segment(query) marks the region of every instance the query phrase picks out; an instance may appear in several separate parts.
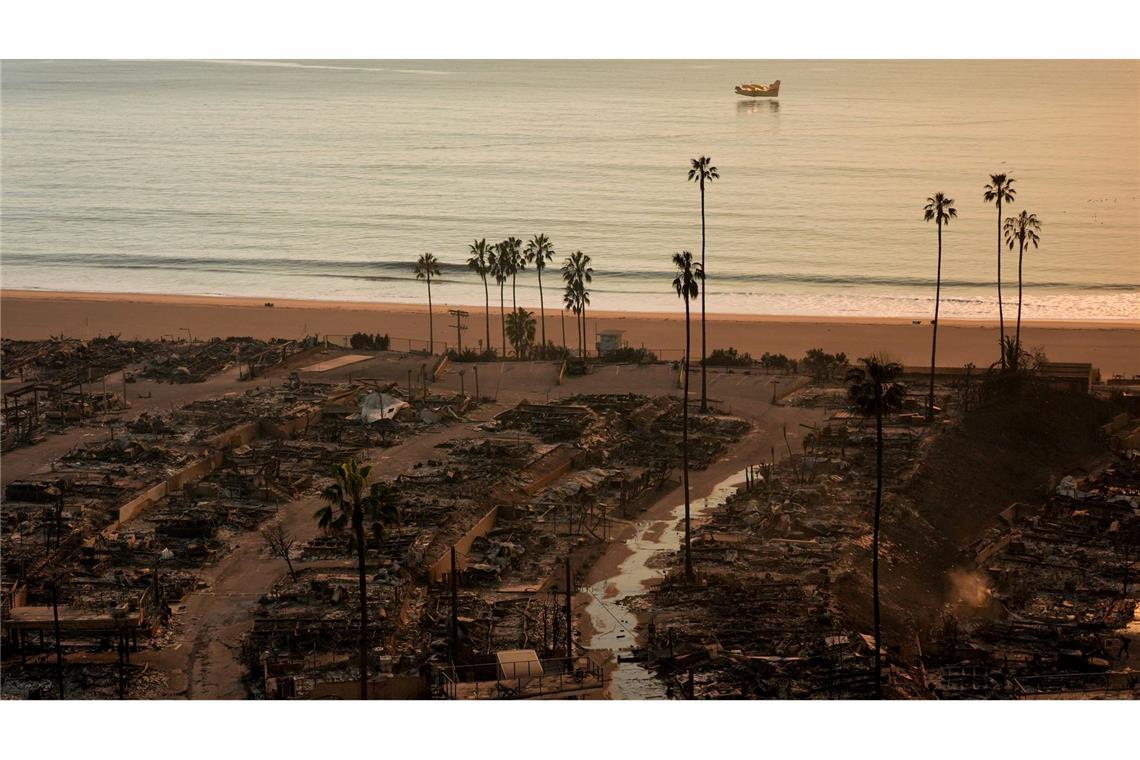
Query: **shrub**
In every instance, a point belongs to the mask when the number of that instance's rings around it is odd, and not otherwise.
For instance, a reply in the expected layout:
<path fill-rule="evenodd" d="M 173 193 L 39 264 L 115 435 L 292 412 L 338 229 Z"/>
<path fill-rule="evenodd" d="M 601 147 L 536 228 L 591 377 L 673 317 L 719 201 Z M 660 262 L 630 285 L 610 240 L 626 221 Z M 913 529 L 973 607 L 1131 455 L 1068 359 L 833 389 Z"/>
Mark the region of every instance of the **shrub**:
<path fill-rule="evenodd" d="M 537 346 L 532 353 L 539 358 L 549 360 L 560 360 L 571 355 L 570 349 L 556 344 L 549 340 L 546 345 L 545 349 L 541 346 Z"/>
<path fill-rule="evenodd" d="M 514 349 L 516 357 L 522 359 L 528 357 L 533 347 L 536 333 L 536 321 L 533 313 L 520 307 L 506 316 L 506 334 Z"/>
<path fill-rule="evenodd" d="M 797 363 L 783 354 L 771 354 L 765 351 L 760 360 L 761 366 L 767 370 L 777 370 L 787 372 L 794 372 L 797 368 Z"/>
<path fill-rule="evenodd" d="M 491 362 L 497 359 L 496 352 L 492 349 L 488 349 L 481 351 L 471 348 L 466 348 L 461 352 L 457 352 L 453 349 L 448 351 L 449 360 L 457 362 Z"/>
<path fill-rule="evenodd" d="M 390 344 L 390 339 L 387 334 L 383 335 L 376 334 L 372 335 L 358 332 L 353 334 L 350 338 L 350 346 L 354 349 L 388 351 Z"/>
<path fill-rule="evenodd" d="M 643 348 L 635 348 L 626 346 L 620 348 L 611 350 L 604 353 L 600 356 L 600 360 L 604 362 L 619 363 L 650 363 L 658 361 L 656 355 L 647 349 Z"/>
<path fill-rule="evenodd" d="M 749 353 L 739 354 L 735 348 L 730 347 L 726 349 L 714 349 L 708 357 L 706 362 L 708 366 L 749 367 L 755 362 Z"/>

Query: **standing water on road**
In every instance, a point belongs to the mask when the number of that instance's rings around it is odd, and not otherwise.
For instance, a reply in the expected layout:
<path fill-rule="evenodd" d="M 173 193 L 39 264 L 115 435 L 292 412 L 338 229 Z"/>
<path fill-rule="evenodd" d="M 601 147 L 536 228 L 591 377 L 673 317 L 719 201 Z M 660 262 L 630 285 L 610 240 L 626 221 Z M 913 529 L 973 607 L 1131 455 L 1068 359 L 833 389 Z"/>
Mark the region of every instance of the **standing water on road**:
<path fill-rule="evenodd" d="M 616 573 L 592 585 L 588 591 L 591 597 L 587 609 L 595 633 L 588 645 L 590 649 L 607 649 L 613 652 L 615 658 L 637 646 L 638 622 L 634 614 L 621 605 L 622 600 L 645 593 L 650 582 L 664 578 L 664 571 L 650 566 L 652 559 L 663 552 L 676 552 L 682 547 L 684 507 L 683 501 L 670 510 L 669 516 L 662 520 L 647 520 L 638 523 L 635 535 L 625 542 L 632 553 L 618 568 Z M 662 699 L 666 697 L 665 685 L 648 670 L 643 662 L 617 662 L 612 674 L 608 693 L 612 699 Z M 744 483 L 746 470 L 741 470 L 715 486 L 707 497 L 692 501 L 690 518 L 697 518 L 709 508 L 721 505 Z"/>

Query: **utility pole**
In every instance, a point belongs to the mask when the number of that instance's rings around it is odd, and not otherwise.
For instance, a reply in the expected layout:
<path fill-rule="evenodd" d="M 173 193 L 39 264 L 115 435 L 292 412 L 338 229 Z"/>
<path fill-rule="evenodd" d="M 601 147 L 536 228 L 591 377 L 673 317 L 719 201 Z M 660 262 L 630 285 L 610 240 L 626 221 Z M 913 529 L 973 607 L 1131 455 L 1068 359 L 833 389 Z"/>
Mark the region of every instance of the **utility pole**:
<path fill-rule="evenodd" d="M 477 364 L 473 366 L 475 383 L 475 398 L 479 399 L 480 397 L 478 373 L 478 366 Z"/>
<path fill-rule="evenodd" d="M 460 370 L 458 374 L 459 374 L 461 389 L 461 396 L 465 396 L 465 392 L 464 381 L 465 370 Z"/>
<path fill-rule="evenodd" d="M 573 658 L 573 647 L 572 634 L 573 630 L 572 617 L 572 595 L 571 578 L 570 557 L 568 554 L 565 560 L 565 604 L 566 626 L 566 648 L 567 666 L 571 667 Z"/>
<path fill-rule="evenodd" d="M 123 628 L 122 622 L 120 621 L 117 632 L 118 675 L 118 696 L 120 700 L 125 700 L 125 665 L 127 656 L 127 638 Z"/>
<path fill-rule="evenodd" d="M 61 701 L 65 698 L 63 664 L 61 638 L 58 609 L 58 580 L 53 578 L 51 582 L 51 590 L 54 634 L 55 640 L 57 681 L 58 685 L 58 694 Z"/>
<path fill-rule="evenodd" d="M 466 330 L 467 326 L 463 321 L 470 315 L 467 311 L 455 309 L 449 309 L 448 313 L 455 317 L 456 321 L 454 326 L 457 331 L 457 353 L 462 355 L 462 331 Z"/>
<path fill-rule="evenodd" d="M 450 643 L 450 657 L 453 668 L 457 659 L 458 649 L 458 624 L 457 567 L 456 550 L 453 544 L 450 549 L 450 576 L 451 598 Z"/>

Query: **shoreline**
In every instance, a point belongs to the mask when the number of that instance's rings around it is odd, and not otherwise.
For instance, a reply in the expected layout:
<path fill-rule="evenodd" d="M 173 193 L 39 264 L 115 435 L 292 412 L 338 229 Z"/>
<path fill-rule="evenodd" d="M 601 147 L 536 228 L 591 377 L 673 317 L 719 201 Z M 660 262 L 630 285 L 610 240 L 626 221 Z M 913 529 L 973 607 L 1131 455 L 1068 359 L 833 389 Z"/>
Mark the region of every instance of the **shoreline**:
<path fill-rule="evenodd" d="M 0 300 L 52 300 L 177 305 L 219 305 L 236 307 L 264 309 L 268 301 L 276 308 L 355 311 L 402 312 L 426 315 L 427 305 L 377 300 L 303 299 L 220 295 L 140 293 L 125 291 L 77 291 L 10 289 L 0 289 Z M 916 319 L 928 326 L 931 317 L 898 315 L 880 316 L 858 315 L 763 314 L 711 311 L 707 313 L 708 321 L 740 321 L 764 323 L 861 324 L 873 325 L 894 324 L 912 324 Z M 1086 328 L 1140 330 L 1140 316 L 1134 319 L 1114 319 L 1110 318 L 1023 320 L 1021 325 L 1044 329 Z M 681 319 L 683 311 L 671 312 L 627 310 L 590 310 L 586 311 L 588 319 Z M 942 318 L 941 323 L 947 326 L 998 327 L 999 319 Z M 435 313 L 445 313 L 448 308 L 459 307 L 481 316 L 485 305 L 443 301 L 434 306 Z M 492 299 L 491 314 L 493 320 L 499 312 Z M 546 316 L 548 320 L 559 311 L 553 305 Z M 540 307 L 527 306 L 537 313 Z M 1005 320 L 1007 327 L 1012 321 L 1008 316 Z"/>
<path fill-rule="evenodd" d="M 429 320 L 425 304 L 275 299 L 269 309 L 265 299 L 243 297 L 0 290 L 0 334 L 9 339 L 35 340 L 57 335 L 86 339 L 115 334 L 125 339 L 177 339 L 240 336 L 293 339 L 315 334 L 342 345 L 355 332 L 388 334 L 396 351 L 427 350 Z M 757 359 L 766 352 L 800 359 L 810 348 L 846 353 L 850 359 L 882 352 L 910 367 L 930 365 L 931 320 L 896 317 L 751 315 L 708 313 L 709 350 L 732 347 Z M 1029 351 L 1041 348 L 1052 362 L 1091 362 L 1106 377 L 1140 375 L 1140 321 L 1022 321 L 1022 342 Z M 666 362 L 681 359 L 684 347 L 684 313 L 587 310 L 587 343 L 592 353 L 598 332 L 618 329 L 625 344 L 649 350 Z M 960 367 L 970 362 L 983 369 L 998 360 L 998 321 L 942 319 L 938 335 L 938 365 Z M 448 310 L 460 305 L 436 301 L 432 313 L 434 349 L 439 352 L 456 345 L 457 331 Z M 546 310 L 546 339 L 561 345 L 565 328 L 567 346 L 578 345 L 574 318 L 566 319 L 557 304 Z M 469 314 L 462 340 L 465 347 L 476 347 L 488 338 L 483 306 L 462 306 Z M 490 344 L 501 350 L 499 310 L 492 304 L 489 321 Z M 692 335 L 693 354 L 701 350 L 699 328 Z M 1007 334 L 1013 333 L 1014 320 L 1006 319 Z M 541 325 L 535 335 L 541 340 Z"/>

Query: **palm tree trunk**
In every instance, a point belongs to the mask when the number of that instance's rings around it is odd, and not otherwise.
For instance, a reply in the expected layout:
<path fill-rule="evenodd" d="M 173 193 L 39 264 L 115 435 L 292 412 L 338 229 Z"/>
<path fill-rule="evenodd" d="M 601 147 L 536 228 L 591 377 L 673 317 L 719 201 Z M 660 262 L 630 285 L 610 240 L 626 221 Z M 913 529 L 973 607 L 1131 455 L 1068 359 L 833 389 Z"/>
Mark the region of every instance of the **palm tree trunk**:
<path fill-rule="evenodd" d="M 936 293 L 935 314 L 933 328 L 929 399 L 927 419 L 932 421 L 934 413 L 934 390 L 936 359 L 936 352 L 940 297 L 940 277 L 942 252 L 941 221 L 938 225 L 938 258 L 936 282 Z"/>
<path fill-rule="evenodd" d="M 430 281 L 430 275 L 427 279 L 427 285 L 429 305 L 429 354 L 434 354 L 434 337 L 433 322 L 432 305 Z"/>
<path fill-rule="evenodd" d="M 581 307 L 579 307 L 577 312 L 573 312 L 573 326 L 578 327 L 578 358 L 581 359 L 581 348 L 584 344 L 581 341 Z"/>
<path fill-rule="evenodd" d="M 51 587 L 51 592 L 53 619 L 53 627 L 56 661 L 56 673 L 58 693 L 58 699 L 62 701 L 65 697 L 63 658 L 61 639 L 61 631 L 59 621 L 58 578 L 52 580 Z M 24 646 L 23 640 L 20 647 Z"/>
<path fill-rule="evenodd" d="M 997 232 L 997 280 L 999 311 L 999 346 L 1001 349 L 1001 365 L 1002 369 L 1006 369 L 1006 358 L 1004 348 L 1002 346 L 1004 339 L 1004 317 L 1002 295 L 1002 279 L 1001 272 L 1002 250 L 1001 227 L 1002 218 L 1001 213 L 1002 204 L 1000 194 L 997 200 L 998 221 Z"/>
<path fill-rule="evenodd" d="M 485 272 L 482 276 L 485 289 L 485 316 L 486 338 L 486 349 L 491 349 L 489 308 L 489 290 Z"/>
<path fill-rule="evenodd" d="M 588 337 L 586 315 L 586 304 L 583 302 L 581 309 L 582 331 L 582 335 L 583 359 L 588 355 Z"/>
<path fill-rule="evenodd" d="M 1022 296 L 1023 290 L 1022 271 L 1023 257 L 1025 246 L 1024 237 L 1019 242 L 1018 282 L 1018 302 L 1017 319 L 1015 337 L 1015 343 L 1020 357 L 1020 331 L 1022 307 Z"/>
<path fill-rule="evenodd" d="M 693 561 L 692 548 L 690 544 L 689 497 L 689 362 L 690 340 L 689 315 L 689 298 L 687 294 L 683 296 L 685 300 L 685 359 L 683 368 L 685 375 L 685 394 L 681 401 L 681 475 L 682 487 L 685 492 L 685 580 L 691 582 L 693 578 Z"/>
<path fill-rule="evenodd" d="M 872 570 L 875 655 L 875 681 L 876 697 L 881 699 L 881 631 L 880 608 L 879 567 L 879 542 L 883 481 L 883 414 L 880 402 L 880 407 L 876 414 L 876 493 L 873 523 Z M 881 387 L 876 395 L 881 399 Z"/>
<path fill-rule="evenodd" d="M 707 272 L 701 286 L 701 329 L 702 351 L 701 374 L 701 412 L 705 414 L 708 410 L 707 401 L 707 382 L 706 373 L 707 353 L 706 310 Z M 700 186 L 702 239 L 701 256 L 702 272 L 705 272 L 705 242 L 706 238 L 705 215 L 705 197 L 704 180 L 702 175 Z"/>
<path fill-rule="evenodd" d="M 568 349 L 566 332 L 565 323 L 565 308 L 563 308 L 560 313 L 561 317 L 561 325 L 562 335 L 564 354 L 568 354 Z"/>
<path fill-rule="evenodd" d="M 368 700 L 368 655 L 369 647 L 368 624 L 367 589 L 363 519 L 362 508 L 358 503 L 354 508 L 352 521 L 357 545 L 358 561 L 358 573 L 360 604 L 359 655 L 360 683 L 360 699 Z"/>
<path fill-rule="evenodd" d="M 500 283 L 500 306 L 501 318 L 502 344 L 503 348 L 502 355 L 505 360 L 507 353 L 505 311 L 505 295 L 504 291 L 505 281 Z"/>
<path fill-rule="evenodd" d="M 538 281 L 540 292 L 541 336 L 542 334 L 542 350 L 540 356 L 546 358 L 546 349 L 545 316 L 543 291 L 541 277 L 542 266 L 538 266 L 537 270 L 538 276 Z M 541 256 L 540 252 L 538 255 Z"/>
<path fill-rule="evenodd" d="M 686 346 L 683 367 L 684 374 L 682 408 L 683 416 L 682 461 L 683 469 L 684 514 L 684 568 L 686 581 L 690 583 L 693 579 L 693 572 L 691 556 L 690 529 L 690 502 L 689 479 L 688 434 L 689 363 L 690 345 L 690 326 L 688 297 L 686 292 L 683 296 L 685 303 Z"/>

